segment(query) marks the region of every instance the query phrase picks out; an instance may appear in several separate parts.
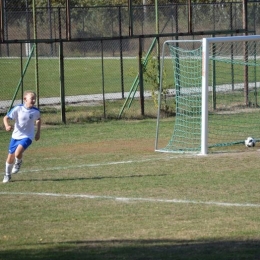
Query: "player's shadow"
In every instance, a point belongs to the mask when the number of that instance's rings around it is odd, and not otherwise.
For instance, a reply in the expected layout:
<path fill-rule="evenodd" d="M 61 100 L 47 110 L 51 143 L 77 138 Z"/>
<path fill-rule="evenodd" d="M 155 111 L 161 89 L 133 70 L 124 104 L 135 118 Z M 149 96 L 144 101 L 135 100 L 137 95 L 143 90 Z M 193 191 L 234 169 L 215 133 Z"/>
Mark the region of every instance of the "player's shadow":
<path fill-rule="evenodd" d="M 54 182 L 63 181 L 69 181 L 88 180 L 94 180 L 113 179 L 117 179 L 132 178 L 136 178 L 155 177 L 161 177 L 166 176 L 171 174 L 132 174 L 134 175 L 129 175 L 111 176 L 102 176 L 84 177 L 72 177 L 54 178 L 30 178 L 26 179 L 12 178 L 12 182 L 26 182 L 33 181 L 31 182 L 44 181 Z"/>

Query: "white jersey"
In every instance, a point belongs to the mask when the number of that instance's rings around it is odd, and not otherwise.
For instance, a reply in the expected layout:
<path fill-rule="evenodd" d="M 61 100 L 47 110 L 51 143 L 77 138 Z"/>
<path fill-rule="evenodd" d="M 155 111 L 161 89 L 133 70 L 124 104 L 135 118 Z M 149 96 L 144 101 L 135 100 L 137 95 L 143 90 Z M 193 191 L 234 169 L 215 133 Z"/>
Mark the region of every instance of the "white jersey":
<path fill-rule="evenodd" d="M 38 108 L 34 107 L 28 109 L 22 104 L 16 106 L 7 113 L 8 118 L 15 120 L 14 130 L 12 134 L 12 138 L 15 139 L 19 140 L 25 138 L 30 138 L 32 141 L 34 138 L 35 131 L 34 124 L 35 126 L 35 121 L 39 119 L 40 117 L 40 112 Z"/>

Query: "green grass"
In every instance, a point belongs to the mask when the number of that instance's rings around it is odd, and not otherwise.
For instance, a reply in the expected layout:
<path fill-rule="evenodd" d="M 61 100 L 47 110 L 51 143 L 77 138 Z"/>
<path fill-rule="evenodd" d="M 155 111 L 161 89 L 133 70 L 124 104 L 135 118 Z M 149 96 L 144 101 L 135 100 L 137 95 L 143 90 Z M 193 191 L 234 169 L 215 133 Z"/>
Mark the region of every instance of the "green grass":
<path fill-rule="evenodd" d="M 65 81 L 66 95 L 81 95 L 102 93 L 102 84 L 103 77 L 105 82 L 105 89 L 106 93 L 117 92 L 121 92 L 120 59 L 104 59 L 104 70 L 102 75 L 102 66 L 101 59 L 65 59 L 64 64 Z M 39 82 L 41 98 L 46 97 L 60 97 L 60 85 L 59 62 L 59 58 L 49 59 L 42 59 L 40 58 L 38 63 L 39 73 L 38 83 Z M 2 72 L 0 76 L 1 92 L 0 100 L 12 99 L 21 76 L 21 70 L 20 59 L 8 58 L 0 58 L 0 68 Z M 124 75 L 125 91 L 129 91 L 134 79 L 138 72 L 138 59 L 124 59 Z M 24 78 L 24 85 L 26 89 L 35 89 L 35 60 L 31 59 Z M 27 59 L 23 59 L 23 69 L 25 66 Z"/>
<path fill-rule="evenodd" d="M 84 95 L 102 93 L 104 87 L 105 93 L 122 92 L 121 71 L 121 64 L 119 59 L 104 59 L 102 64 L 101 59 L 64 59 L 65 89 L 65 96 Z M 39 76 L 38 80 L 41 98 L 48 97 L 60 97 L 60 83 L 59 58 L 39 58 L 38 64 Z M 0 68 L 1 72 L 0 77 L 1 91 L 0 100 L 7 100 L 12 98 L 14 94 L 21 77 L 21 68 L 20 59 L 16 58 L 0 58 Z M 123 59 L 124 91 L 129 91 L 135 79 L 139 72 L 138 58 Z M 230 64 L 222 63 L 217 68 L 217 76 L 216 80 L 217 84 L 231 83 L 231 75 Z M 33 58 L 30 62 L 23 80 L 25 89 L 35 89 L 35 59 Z M 172 60 L 165 60 L 164 66 L 165 70 L 165 85 L 172 88 L 173 84 Z M 236 65 L 234 68 L 234 82 L 239 83 L 244 82 L 244 67 Z M 255 81 L 260 81 L 259 67 L 256 67 L 256 79 L 254 70 L 250 66 L 249 71 L 249 82 Z M 187 71 L 184 69 L 181 75 L 181 79 L 190 78 L 189 69 Z M 145 90 L 151 91 L 155 87 L 145 83 Z M 181 62 L 181 69 L 185 68 L 188 64 Z M 23 70 L 28 59 L 23 58 Z M 200 76 L 192 73 L 192 77 Z"/>
<path fill-rule="evenodd" d="M 206 156 L 154 153 L 155 120 L 130 120 L 60 126 L 43 126 L 41 141 L 33 143 L 24 155 L 24 163 L 20 173 L 12 177 L 12 183 L 1 184 L 0 195 L 0 259 L 9 260 L 40 259 L 186 259 L 194 260 L 235 259 L 260 259 L 260 238 L 259 233 L 260 225 L 259 166 L 259 145 L 251 149 L 245 149 L 244 145 L 236 146 L 234 152 L 213 153 Z M 4 168 L 10 134 L 0 128 L 0 159 Z M 166 120 L 164 128 L 169 129 L 162 138 L 169 139 L 172 122 Z M 46 196 L 54 193 L 61 196 Z M 165 200 L 178 200 L 178 202 Z"/>

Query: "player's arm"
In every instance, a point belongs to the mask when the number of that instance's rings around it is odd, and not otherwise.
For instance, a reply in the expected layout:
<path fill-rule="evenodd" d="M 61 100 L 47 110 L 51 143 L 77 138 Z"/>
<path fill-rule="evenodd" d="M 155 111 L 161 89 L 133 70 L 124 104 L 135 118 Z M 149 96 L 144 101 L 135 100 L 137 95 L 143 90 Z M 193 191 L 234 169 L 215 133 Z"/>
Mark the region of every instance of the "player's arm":
<path fill-rule="evenodd" d="M 4 116 L 3 120 L 6 131 L 11 131 L 12 130 L 12 126 L 10 125 L 9 124 L 9 118 L 6 114 L 6 116 Z"/>
<path fill-rule="evenodd" d="M 35 139 L 37 142 L 40 138 L 41 126 L 41 119 L 39 119 L 41 118 L 37 119 L 35 123 L 36 123 L 36 130 Z"/>

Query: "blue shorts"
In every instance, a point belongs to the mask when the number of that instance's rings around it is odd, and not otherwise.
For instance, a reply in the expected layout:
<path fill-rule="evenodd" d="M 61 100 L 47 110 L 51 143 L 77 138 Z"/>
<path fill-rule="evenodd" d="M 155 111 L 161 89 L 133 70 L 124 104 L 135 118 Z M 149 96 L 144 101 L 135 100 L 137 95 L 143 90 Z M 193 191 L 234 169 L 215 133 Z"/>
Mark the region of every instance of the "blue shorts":
<path fill-rule="evenodd" d="M 30 138 L 26 138 L 18 140 L 11 138 L 9 146 L 9 153 L 11 154 L 15 153 L 16 149 L 17 149 L 18 145 L 22 145 L 25 151 L 30 145 L 31 145 L 32 141 Z"/>

